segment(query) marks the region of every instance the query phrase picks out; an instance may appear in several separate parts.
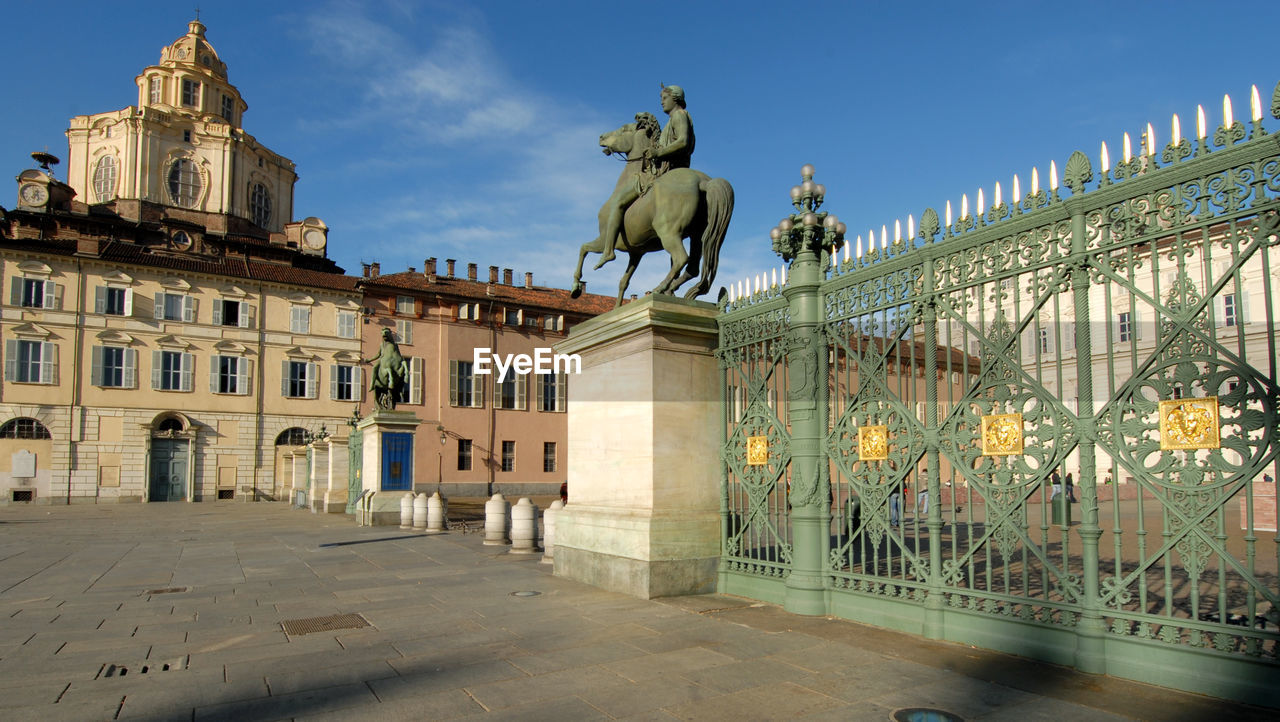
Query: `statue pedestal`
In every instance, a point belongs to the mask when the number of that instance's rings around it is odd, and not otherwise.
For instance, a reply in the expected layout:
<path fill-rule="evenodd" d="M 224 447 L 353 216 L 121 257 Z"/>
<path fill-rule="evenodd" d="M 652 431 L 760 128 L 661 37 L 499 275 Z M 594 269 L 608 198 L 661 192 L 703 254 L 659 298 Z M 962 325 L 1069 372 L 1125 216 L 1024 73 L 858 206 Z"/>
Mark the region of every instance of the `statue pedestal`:
<path fill-rule="evenodd" d="M 555 348 L 557 353 L 581 355 L 583 372 L 568 379 L 568 502 L 556 519 L 554 574 L 643 598 L 714 592 L 720 551 L 719 490 L 720 396 L 715 349 L 717 341 L 716 310 L 712 304 L 651 295 L 574 327 L 570 337 Z"/>
<path fill-rule="evenodd" d="M 400 525 L 400 501 L 405 492 L 413 491 L 414 470 L 413 456 L 415 428 L 422 422 L 412 412 L 378 409 L 358 422 L 356 427 L 362 434 L 361 477 L 363 491 L 372 493 L 372 497 L 365 496 L 371 512 L 371 523 L 375 525 Z"/>
<path fill-rule="evenodd" d="M 313 443 L 313 455 L 311 507 L 312 511 L 320 513 L 343 513 L 346 508 L 348 487 L 348 460 L 347 437 L 331 436 Z"/>

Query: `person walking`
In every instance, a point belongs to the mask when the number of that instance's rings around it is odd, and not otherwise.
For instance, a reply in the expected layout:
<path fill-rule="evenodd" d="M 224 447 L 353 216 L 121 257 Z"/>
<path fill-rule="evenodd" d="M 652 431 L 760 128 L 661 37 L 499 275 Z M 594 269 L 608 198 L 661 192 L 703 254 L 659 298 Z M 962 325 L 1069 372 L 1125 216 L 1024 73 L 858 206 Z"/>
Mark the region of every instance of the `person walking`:
<path fill-rule="evenodd" d="M 1072 473 L 1068 472 L 1065 477 L 1065 492 L 1068 498 L 1071 503 L 1077 503 L 1075 493 Z"/>

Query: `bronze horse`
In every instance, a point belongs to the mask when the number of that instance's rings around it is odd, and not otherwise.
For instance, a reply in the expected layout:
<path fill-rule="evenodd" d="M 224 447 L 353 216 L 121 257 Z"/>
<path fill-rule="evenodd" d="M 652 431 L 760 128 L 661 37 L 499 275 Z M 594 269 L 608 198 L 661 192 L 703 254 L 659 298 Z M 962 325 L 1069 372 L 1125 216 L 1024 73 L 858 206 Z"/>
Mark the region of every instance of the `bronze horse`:
<path fill-rule="evenodd" d="M 653 181 L 652 187 L 628 208 L 615 248 L 628 254 L 628 266 L 620 281 L 616 304 L 620 305 L 632 275 L 644 254 L 665 249 L 671 255 L 671 270 L 652 293 L 673 294 L 685 283 L 701 273 L 697 283 L 684 294 L 687 299 L 709 292 L 716 273 L 720 248 L 724 240 L 734 204 L 734 191 L 728 181 L 686 168 L 676 168 L 663 174 Z M 659 128 L 656 118 L 650 113 L 639 113 L 634 122 L 602 135 L 599 141 L 606 155 L 616 153 L 625 158 L 625 165 L 615 187 L 615 193 L 633 183 L 636 175 L 641 173 L 645 152 L 656 144 Z M 600 235 L 594 240 L 581 246 L 572 289 L 574 299 L 582 293 L 581 277 L 583 261 L 588 253 L 604 253 L 607 242 L 603 236 L 611 205 L 607 202 L 599 212 Z M 684 238 L 690 238 L 690 250 L 685 252 Z"/>

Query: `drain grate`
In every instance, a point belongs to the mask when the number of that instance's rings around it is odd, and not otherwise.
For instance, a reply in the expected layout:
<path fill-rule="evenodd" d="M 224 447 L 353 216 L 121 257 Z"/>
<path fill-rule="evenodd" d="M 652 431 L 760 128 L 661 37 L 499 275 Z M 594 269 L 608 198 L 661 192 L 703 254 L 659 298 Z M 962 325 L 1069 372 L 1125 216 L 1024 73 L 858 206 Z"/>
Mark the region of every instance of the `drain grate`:
<path fill-rule="evenodd" d="M 187 657 L 183 656 L 166 662 L 147 662 L 130 665 L 116 664 L 105 664 L 101 667 L 97 678 L 122 678 L 132 675 L 145 675 L 150 673 L 180 670 L 186 667 Z"/>
<path fill-rule="evenodd" d="M 143 594 L 148 595 L 155 595 L 179 593 L 184 593 L 190 591 L 190 587 L 184 586 L 180 587 L 173 587 L 148 590 Z"/>
<path fill-rule="evenodd" d="M 283 630 L 287 635 L 298 636 L 312 633 L 348 629 L 357 629 L 372 626 L 360 614 L 350 613 L 317 617 L 281 621 Z"/>

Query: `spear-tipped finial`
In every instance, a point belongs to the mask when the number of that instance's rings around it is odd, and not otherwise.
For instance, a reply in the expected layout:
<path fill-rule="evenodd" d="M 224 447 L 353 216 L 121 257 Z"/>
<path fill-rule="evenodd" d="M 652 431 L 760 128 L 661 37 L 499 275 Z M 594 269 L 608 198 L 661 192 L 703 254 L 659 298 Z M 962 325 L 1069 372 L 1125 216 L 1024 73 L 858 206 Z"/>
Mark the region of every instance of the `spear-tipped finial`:
<path fill-rule="evenodd" d="M 1101 145 L 1101 163 L 1103 172 L 1106 173 L 1110 170 L 1110 161 L 1108 149 L 1105 141 L 1103 141 Z"/>
<path fill-rule="evenodd" d="M 1197 136 L 1198 140 L 1205 140 L 1207 133 L 1207 127 L 1204 110 L 1202 105 L 1197 105 Z"/>
<path fill-rule="evenodd" d="M 1174 113 L 1172 119 L 1172 145 L 1176 146 L 1180 145 L 1182 139 L 1181 136 L 1180 120 L 1178 114 Z"/>
<path fill-rule="evenodd" d="M 1262 111 L 1260 98 L 1258 89 L 1256 85 L 1251 86 L 1250 101 L 1250 111 L 1251 121 L 1255 123 L 1260 122 L 1262 117 Z"/>
<path fill-rule="evenodd" d="M 1031 177 L 1031 193 L 1033 196 L 1039 194 L 1039 186 L 1038 167 L 1033 167 Z"/>
<path fill-rule="evenodd" d="M 1050 165 L 1050 190 L 1056 192 L 1059 187 L 1058 176 L 1055 161 L 1051 160 Z"/>
<path fill-rule="evenodd" d="M 1234 123 L 1231 100 L 1229 94 L 1224 94 L 1223 101 L 1223 127 L 1230 128 Z"/>
<path fill-rule="evenodd" d="M 1002 205 L 1002 191 L 1000 182 L 996 181 L 994 188 L 994 206 L 998 207 Z"/>

